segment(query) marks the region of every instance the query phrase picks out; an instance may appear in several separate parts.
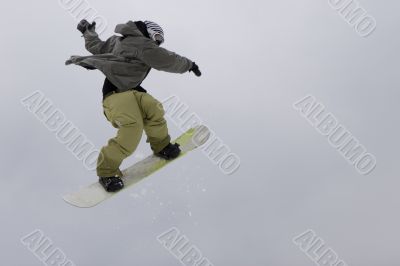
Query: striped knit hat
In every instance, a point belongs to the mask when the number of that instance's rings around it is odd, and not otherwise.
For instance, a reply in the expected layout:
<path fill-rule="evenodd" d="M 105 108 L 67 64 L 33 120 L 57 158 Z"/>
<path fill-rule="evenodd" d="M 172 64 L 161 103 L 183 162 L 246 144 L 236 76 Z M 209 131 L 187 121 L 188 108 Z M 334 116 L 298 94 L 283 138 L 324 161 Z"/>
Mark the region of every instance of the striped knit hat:
<path fill-rule="evenodd" d="M 157 23 L 150 21 L 144 21 L 145 25 L 146 23 L 147 30 L 149 34 L 151 39 L 161 44 L 164 42 L 164 32 L 162 28 Z"/>

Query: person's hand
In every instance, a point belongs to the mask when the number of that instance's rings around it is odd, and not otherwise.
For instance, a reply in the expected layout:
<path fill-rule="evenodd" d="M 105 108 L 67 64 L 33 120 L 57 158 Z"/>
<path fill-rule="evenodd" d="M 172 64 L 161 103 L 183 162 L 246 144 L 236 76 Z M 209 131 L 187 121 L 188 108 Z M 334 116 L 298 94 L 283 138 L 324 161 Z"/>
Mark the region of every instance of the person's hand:
<path fill-rule="evenodd" d="M 200 77 L 202 74 L 200 70 L 198 65 L 194 62 L 193 63 L 192 67 L 189 71 L 194 73 L 197 77 Z"/>
<path fill-rule="evenodd" d="M 83 35 L 86 31 L 87 30 L 94 30 L 96 25 L 96 22 L 93 22 L 91 25 L 88 21 L 84 19 L 82 20 L 81 20 L 77 27 L 77 28 Z"/>

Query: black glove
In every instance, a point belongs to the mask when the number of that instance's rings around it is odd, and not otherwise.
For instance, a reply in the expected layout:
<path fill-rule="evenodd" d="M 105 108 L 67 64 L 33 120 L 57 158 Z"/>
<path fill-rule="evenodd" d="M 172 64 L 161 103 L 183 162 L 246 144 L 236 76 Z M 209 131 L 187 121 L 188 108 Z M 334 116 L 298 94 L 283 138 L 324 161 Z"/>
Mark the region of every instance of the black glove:
<path fill-rule="evenodd" d="M 87 30 L 91 30 L 95 29 L 96 23 L 97 22 L 93 22 L 91 25 L 88 21 L 84 19 L 82 20 L 81 20 L 77 27 L 77 28 L 83 35 L 86 31 Z"/>
<path fill-rule="evenodd" d="M 192 67 L 189 71 L 194 73 L 197 77 L 200 77 L 202 74 L 200 70 L 199 69 L 198 65 L 194 62 L 193 63 Z"/>

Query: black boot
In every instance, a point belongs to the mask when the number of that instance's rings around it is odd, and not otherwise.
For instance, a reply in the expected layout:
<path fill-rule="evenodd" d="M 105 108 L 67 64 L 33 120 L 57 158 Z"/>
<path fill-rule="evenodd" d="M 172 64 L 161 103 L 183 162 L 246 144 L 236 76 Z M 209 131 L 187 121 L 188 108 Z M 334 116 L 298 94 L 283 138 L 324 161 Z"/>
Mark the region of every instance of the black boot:
<path fill-rule="evenodd" d="M 116 192 L 124 188 L 124 184 L 121 178 L 117 176 L 113 176 L 115 177 L 101 177 L 99 178 L 99 182 L 104 188 L 107 192 Z"/>
<path fill-rule="evenodd" d="M 164 159 L 169 160 L 174 159 L 178 157 L 181 151 L 179 147 L 179 144 L 173 144 L 169 143 L 163 150 L 158 153 L 155 154 L 155 155 Z"/>

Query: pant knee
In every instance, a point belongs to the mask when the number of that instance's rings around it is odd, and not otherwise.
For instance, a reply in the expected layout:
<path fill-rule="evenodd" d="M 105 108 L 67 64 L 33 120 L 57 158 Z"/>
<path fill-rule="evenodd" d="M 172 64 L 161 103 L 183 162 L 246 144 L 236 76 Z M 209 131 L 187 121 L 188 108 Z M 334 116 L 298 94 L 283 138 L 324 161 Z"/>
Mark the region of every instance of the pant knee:
<path fill-rule="evenodd" d="M 165 113 L 164 109 L 161 103 L 149 94 L 141 94 L 137 97 L 140 97 L 138 101 L 141 107 L 143 114 L 143 118 L 148 121 L 159 121 L 163 122 Z"/>
<path fill-rule="evenodd" d="M 129 125 L 120 128 L 117 137 L 113 139 L 120 149 L 126 156 L 130 156 L 136 149 L 141 139 L 143 132 L 143 123 L 137 123 Z"/>

